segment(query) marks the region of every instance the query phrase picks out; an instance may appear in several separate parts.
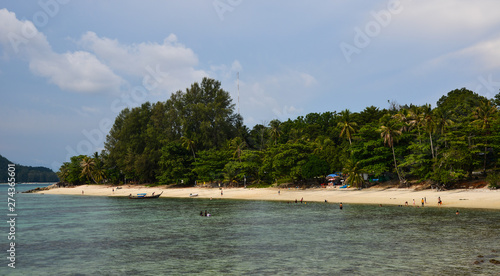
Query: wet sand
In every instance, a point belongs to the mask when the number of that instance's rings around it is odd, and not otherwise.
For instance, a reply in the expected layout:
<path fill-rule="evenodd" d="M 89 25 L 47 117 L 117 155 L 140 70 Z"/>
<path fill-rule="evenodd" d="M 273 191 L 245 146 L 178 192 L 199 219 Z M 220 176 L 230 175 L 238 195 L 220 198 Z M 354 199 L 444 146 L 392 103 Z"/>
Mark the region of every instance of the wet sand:
<path fill-rule="evenodd" d="M 404 189 L 398 188 L 383 189 L 379 188 L 371 188 L 359 190 L 355 189 L 324 188 L 304 189 L 252 188 L 203 188 L 168 188 L 164 186 L 152 187 L 133 185 L 116 186 L 96 185 L 84 185 L 71 188 L 57 188 L 38 192 L 45 194 L 81 195 L 86 196 L 123 196 L 134 195 L 138 193 L 157 194 L 164 192 L 160 197 L 181 198 L 188 198 L 192 194 L 198 194 L 197 198 L 260 200 L 293 201 L 303 199 L 304 202 L 314 202 L 345 203 L 395 205 L 404 205 L 407 201 L 409 206 L 422 207 L 421 200 L 425 200 L 424 206 L 464 208 L 500 209 L 500 190 L 490 190 L 486 188 L 476 189 L 461 189 L 445 191 Z M 438 205 L 439 196 L 442 201 L 442 205 Z"/>

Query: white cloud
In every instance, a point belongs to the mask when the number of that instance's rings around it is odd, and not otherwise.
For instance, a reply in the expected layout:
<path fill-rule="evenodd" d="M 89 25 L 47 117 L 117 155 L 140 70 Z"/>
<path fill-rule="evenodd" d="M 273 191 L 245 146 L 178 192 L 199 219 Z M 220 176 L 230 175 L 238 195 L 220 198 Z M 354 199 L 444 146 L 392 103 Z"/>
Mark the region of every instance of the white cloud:
<path fill-rule="evenodd" d="M 81 37 L 79 42 L 84 48 L 89 50 L 96 54 L 98 58 L 104 61 L 108 66 L 117 71 L 133 77 L 155 79 L 145 85 L 147 89 L 171 92 L 188 87 L 192 82 L 199 81 L 204 77 L 209 75 L 206 71 L 194 69 L 198 64 L 198 59 L 194 52 L 177 41 L 177 37 L 173 34 L 164 39 L 162 44 L 150 42 L 129 45 L 123 44 L 116 40 L 98 36 L 93 32 L 88 32 Z"/>
<path fill-rule="evenodd" d="M 497 11 L 500 10 L 500 2 L 493 0 L 471 1 L 443 0 L 438 1 L 426 0 L 421 1 L 403 0 L 401 2 L 402 11 L 398 14 L 393 16 L 389 27 L 395 29 L 407 38 L 419 40 L 423 38 L 447 41 L 454 40 L 473 39 L 482 34 L 486 33 L 492 28 L 496 28 L 500 22 L 500 18 Z"/>
<path fill-rule="evenodd" d="M 111 71 L 110 68 L 103 64 L 93 55 L 87 52 L 77 51 L 77 52 L 61 54 L 52 54 L 48 56 L 33 58 L 30 62 L 30 69 L 37 74 L 49 78 L 50 82 L 55 84 L 64 90 L 83 92 L 117 91 L 122 80 Z"/>
<path fill-rule="evenodd" d="M 300 78 L 302 79 L 304 87 L 309 87 L 314 85 L 317 84 L 317 80 L 311 75 L 306 73 L 300 73 Z"/>
<path fill-rule="evenodd" d="M 283 73 L 269 76 L 262 80 L 251 83 L 240 82 L 242 113 L 246 119 L 245 113 L 250 113 L 254 116 L 248 116 L 247 124 L 261 123 L 259 120 L 267 120 L 275 118 L 283 121 L 298 116 L 303 110 L 301 104 L 305 104 L 314 92 L 315 85 L 318 83 L 315 77 L 307 73 L 288 69 L 285 69 Z"/>
<path fill-rule="evenodd" d="M 162 70 L 173 70 L 180 67 L 191 67 L 198 64 L 198 59 L 192 50 L 177 42 L 177 38 L 173 33 L 163 40 L 162 44 L 148 42 L 136 44 L 126 45 L 114 40 L 104 37 L 99 37 L 93 32 L 88 32 L 82 36 L 79 42 L 86 48 L 90 50 L 107 63 L 114 69 L 129 75 L 137 76 L 141 77 L 147 73 L 146 68 L 147 66 L 154 68 L 159 63 Z"/>
<path fill-rule="evenodd" d="M 83 113 L 87 115 L 88 114 L 93 114 L 100 113 L 100 109 L 95 107 L 87 106 L 82 106 L 81 109 L 83 112 Z"/>
<path fill-rule="evenodd" d="M 473 60 L 483 70 L 491 70 L 500 68 L 500 52 L 497 50 L 500 49 L 500 37 L 498 38 L 480 42 L 473 45 L 462 50 L 453 53 L 447 56 L 451 58 L 460 59 L 464 58 L 466 59 Z"/>
<path fill-rule="evenodd" d="M 239 61 L 237 60 L 233 61 L 233 62 L 231 66 L 231 71 L 236 72 L 238 72 L 242 70 L 243 68 Z"/>
<path fill-rule="evenodd" d="M 90 53 L 81 51 L 61 54 L 53 52 L 44 34 L 38 31 L 31 21 L 21 21 L 16 18 L 15 13 L 9 11 L 5 9 L 0 9 L 0 42 L 3 46 L 4 52 L 11 55 L 15 55 L 28 60 L 30 69 L 33 73 L 48 78 L 50 82 L 65 90 L 80 92 L 89 92 L 118 91 L 120 86 L 125 82 L 120 77 L 113 73 L 111 69 L 99 61 L 95 56 Z"/>
<path fill-rule="evenodd" d="M 243 67 L 239 61 L 238 60 L 234 60 L 230 66 L 229 66 L 225 64 L 215 65 L 211 65 L 210 68 L 210 76 L 211 76 L 225 83 L 226 82 L 232 82 L 230 83 L 236 82 L 236 74 L 243 71 Z"/>
<path fill-rule="evenodd" d="M 13 55 L 17 54 L 23 56 L 30 56 L 38 54 L 45 54 L 50 50 L 50 46 L 47 41 L 45 36 L 36 29 L 32 22 L 24 20 L 20 21 L 17 19 L 15 13 L 11 12 L 4 8 L 5 9 L 0 9 L 0 42 L 3 46 L 4 52 Z"/>
<path fill-rule="evenodd" d="M 478 74 L 495 70 L 500 69 L 500 54 L 497 49 L 500 49 L 500 36 L 498 38 L 482 41 L 455 51 L 441 55 L 426 62 L 417 69 L 421 72 L 425 72 L 427 70 L 443 70 L 444 66 L 447 70 L 456 71 L 461 71 L 474 72 Z"/>

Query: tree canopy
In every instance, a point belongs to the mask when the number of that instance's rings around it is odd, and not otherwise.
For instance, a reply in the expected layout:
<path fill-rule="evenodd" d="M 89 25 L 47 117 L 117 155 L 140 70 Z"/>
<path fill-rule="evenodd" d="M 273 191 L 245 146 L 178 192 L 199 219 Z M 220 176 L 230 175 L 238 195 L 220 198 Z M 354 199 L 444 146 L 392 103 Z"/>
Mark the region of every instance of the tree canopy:
<path fill-rule="evenodd" d="M 76 184 L 87 183 L 147 183 L 192 185 L 196 183 L 223 182 L 238 185 L 245 183 L 294 183 L 307 181 L 319 184 L 328 173 L 343 171 L 354 186 L 367 181 L 358 175 L 362 173 L 372 179 L 395 179 L 403 183 L 409 180 L 430 181 L 444 187 L 456 181 L 471 178 L 476 170 L 484 174 L 497 168 L 500 139 L 499 94 L 493 99 L 488 99 L 464 88 L 454 90 L 441 97 L 434 108 L 430 105 L 401 105 L 391 101 L 388 110 L 370 106 L 358 113 L 346 109 L 340 112 L 311 113 L 284 121 L 273 119 L 267 123 L 257 124 L 250 129 L 244 125 L 242 117 L 234 112 L 234 105 L 228 92 L 224 91 L 219 81 L 205 78 L 199 83 L 194 83 L 184 91 L 177 91 L 165 102 L 151 103 L 147 102 L 136 108 L 127 108 L 121 111 L 107 137 L 104 152 L 91 156 L 75 156 L 61 167 L 58 175 L 62 180 Z"/>

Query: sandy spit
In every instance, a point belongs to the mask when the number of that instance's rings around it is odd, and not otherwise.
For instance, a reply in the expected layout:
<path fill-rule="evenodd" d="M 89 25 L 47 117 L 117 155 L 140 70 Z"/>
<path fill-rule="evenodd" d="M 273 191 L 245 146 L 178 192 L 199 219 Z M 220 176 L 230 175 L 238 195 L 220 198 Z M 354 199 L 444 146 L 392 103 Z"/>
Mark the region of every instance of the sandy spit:
<path fill-rule="evenodd" d="M 370 188 L 361 190 L 351 189 L 327 188 L 305 189 L 251 188 L 200 188 L 196 187 L 190 188 L 166 188 L 165 186 L 151 187 L 132 185 L 117 186 L 95 185 L 83 185 L 70 188 L 57 188 L 39 192 L 41 194 L 56 194 L 90 196 L 127 196 L 139 193 L 156 194 L 163 192 L 161 197 L 180 198 L 186 198 L 193 194 L 198 194 L 197 198 L 263 200 L 288 201 L 302 200 L 306 202 L 316 202 L 343 203 L 397 205 L 405 205 L 418 207 L 422 206 L 421 202 L 423 198 L 425 206 L 462 208 L 500 209 L 500 190 L 478 189 L 462 189 L 445 191 L 427 190 L 416 191 L 412 189 L 406 189 L 392 188 L 388 189 Z M 442 205 L 438 206 L 438 198 L 442 199 Z"/>

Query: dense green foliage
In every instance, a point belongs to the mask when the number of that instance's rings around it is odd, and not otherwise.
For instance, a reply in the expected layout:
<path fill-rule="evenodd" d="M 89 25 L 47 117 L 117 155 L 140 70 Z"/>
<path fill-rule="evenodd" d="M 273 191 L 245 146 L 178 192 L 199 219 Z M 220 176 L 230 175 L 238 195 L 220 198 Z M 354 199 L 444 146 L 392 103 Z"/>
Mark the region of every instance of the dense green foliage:
<path fill-rule="evenodd" d="M 105 149 L 100 155 L 96 153 L 93 157 L 75 156 L 61 167 L 58 175 L 65 181 L 76 184 L 87 183 L 122 182 L 170 184 L 218 183 L 222 182 L 235 184 L 301 182 L 321 183 L 327 174 L 342 170 L 347 176 L 347 182 L 360 187 L 366 180 L 359 175 L 382 179 L 398 179 L 402 185 L 410 180 L 431 181 L 437 185 L 444 187 L 456 181 L 471 178 L 475 170 L 484 174 L 497 168 L 500 140 L 499 95 L 490 100 L 464 88 L 455 90 L 440 98 L 435 109 L 429 105 L 417 106 L 412 104 L 402 106 L 392 101 L 388 110 L 371 106 L 358 113 L 345 110 L 339 112 L 312 113 L 282 122 L 276 119 L 271 121 L 267 125 L 259 124 L 250 129 L 243 125 L 241 116 L 234 113 L 234 106 L 228 92 L 222 90 L 219 81 L 205 78 L 200 84 L 195 83 L 184 92 L 178 91 L 165 102 L 145 103 L 139 107 L 124 110 L 118 115 L 105 143 Z"/>
<path fill-rule="evenodd" d="M 43 182 L 55 182 L 59 181 L 58 175 L 48 168 L 44 167 L 37 167 L 25 166 L 16 164 L 15 169 L 15 175 L 16 182 L 20 183 Z M 12 162 L 0 155 L 0 168 L 3 168 L 0 172 L 0 183 L 7 183 L 8 178 L 9 178 L 7 169 L 9 164 L 12 164 Z"/>

